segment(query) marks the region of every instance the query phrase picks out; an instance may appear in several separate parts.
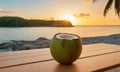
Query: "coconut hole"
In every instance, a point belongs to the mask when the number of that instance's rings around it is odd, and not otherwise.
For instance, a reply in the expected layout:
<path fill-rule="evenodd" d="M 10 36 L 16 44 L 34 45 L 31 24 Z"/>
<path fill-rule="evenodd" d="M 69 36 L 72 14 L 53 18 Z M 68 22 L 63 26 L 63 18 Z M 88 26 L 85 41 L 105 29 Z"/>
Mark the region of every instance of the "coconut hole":
<path fill-rule="evenodd" d="M 61 34 L 57 34 L 56 37 L 56 38 L 63 39 L 67 39 L 71 40 L 74 39 L 78 39 L 78 36 L 76 35 L 64 33 L 59 33 Z"/>

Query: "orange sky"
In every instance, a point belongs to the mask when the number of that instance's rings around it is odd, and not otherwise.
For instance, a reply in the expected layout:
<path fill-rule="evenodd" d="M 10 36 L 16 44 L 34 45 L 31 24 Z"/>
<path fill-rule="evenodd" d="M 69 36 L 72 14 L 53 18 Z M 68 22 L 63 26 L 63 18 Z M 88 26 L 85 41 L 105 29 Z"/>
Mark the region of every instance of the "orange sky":
<path fill-rule="evenodd" d="M 116 14 L 115 16 L 114 10 L 112 7 L 111 9 L 108 13 L 106 17 L 103 16 L 103 14 L 104 8 L 107 2 L 107 0 L 99 0 L 95 3 L 93 3 L 88 0 L 86 0 L 86 2 L 83 0 L 0 0 L 0 15 L 3 16 L 20 16 L 25 18 L 42 19 L 50 19 L 51 17 L 58 20 L 63 18 L 68 15 L 71 17 L 71 16 L 75 18 L 74 19 L 73 25 L 120 25 L 120 21 L 118 17 L 117 16 Z"/>

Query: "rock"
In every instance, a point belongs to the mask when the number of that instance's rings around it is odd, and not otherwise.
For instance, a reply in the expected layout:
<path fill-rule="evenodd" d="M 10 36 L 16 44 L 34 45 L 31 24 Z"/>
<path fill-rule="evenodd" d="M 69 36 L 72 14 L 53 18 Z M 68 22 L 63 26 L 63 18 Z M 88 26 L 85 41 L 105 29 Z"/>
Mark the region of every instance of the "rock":
<path fill-rule="evenodd" d="M 49 39 L 42 37 L 39 38 L 34 41 L 36 41 L 47 40 Z"/>
<path fill-rule="evenodd" d="M 13 51 L 12 50 L 11 48 L 6 48 L 4 49 L 0 49 L 0 53 L 3 52 Z"/>
<path fill-rule="evenodd" d="M 39 38 L 33 41 L 22 41 L 24 40 L 18 41 L 12 40 L 9 42 L 8 43 L 4 43 L 0 44 L 0 49 L 3 49 L 10 48 L 14 51 L 25 50 L 34 49 L 45 48 L 49 47 L 50 41 L 49 39 L 42 37 Z"/>
<path fill-rule="evenodd" d="M 120 34 L 113 34 L 108 36 L 104 36 L 92 37 L 88 37 L 82 38 L 82 41 L 83 45 L 90 44 L 103 43 L 111 44 L 120 45 Z"/>
<path fill-rule="evenodd" d="M 0 50 L 10 48 L 14 51 L 25 50 L 33 49 L 48 48 L 50 44 L 51 39 L 50 41 L 49 39 L 42 37 L 41 37 L 37 39 L 32 41 L 25 41 L 23 40 L 19 41 L 11 40 L 10 42 L 6 43 L 4 43 L 0 44 Z M 104 43 L 111 44 L 120 45 L 120 34 L 112 34 L 114 35 L 106 36 L 92 37 L 90 37 L 82 38 L 82 41 L 83 45 L 89 44 Z"/>

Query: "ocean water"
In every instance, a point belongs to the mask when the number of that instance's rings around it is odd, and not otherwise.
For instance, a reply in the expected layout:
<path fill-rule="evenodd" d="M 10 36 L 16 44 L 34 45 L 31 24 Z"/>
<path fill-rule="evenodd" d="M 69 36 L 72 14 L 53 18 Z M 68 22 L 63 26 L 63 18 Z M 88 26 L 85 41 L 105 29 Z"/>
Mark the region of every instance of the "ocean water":
<path fill-rule="evenodd" d="M 12 28 L 2 28 L 1 26 L 0 31 L 0 43 L 9 42 L 11 40 L 34 40 L 40 37 L 44 37 L 50 39 L 57 33 L 70 33 L 79 35 L 81 37 L 89 37 L 104 36 L 108 36 L 114 34 L 120 34 L 120 26 L 78 26 L 76 27 L 28 27 Z"/>

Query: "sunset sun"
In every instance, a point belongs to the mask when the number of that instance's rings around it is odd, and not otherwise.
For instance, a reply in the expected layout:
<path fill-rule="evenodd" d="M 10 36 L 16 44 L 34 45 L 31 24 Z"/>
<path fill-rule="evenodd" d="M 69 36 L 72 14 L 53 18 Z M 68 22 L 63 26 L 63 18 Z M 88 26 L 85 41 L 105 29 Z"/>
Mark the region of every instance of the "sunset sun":
<path fill-rule="evenodd" d="M 60 19 L 65 20 L 66 20 L 70 21 L 74 26 L 75 24 L 75 20 L 74 16 L 70 15 L 66 15 L 64 16 Z"/>

